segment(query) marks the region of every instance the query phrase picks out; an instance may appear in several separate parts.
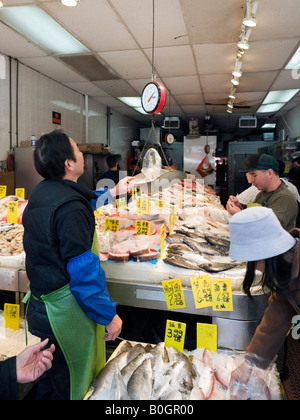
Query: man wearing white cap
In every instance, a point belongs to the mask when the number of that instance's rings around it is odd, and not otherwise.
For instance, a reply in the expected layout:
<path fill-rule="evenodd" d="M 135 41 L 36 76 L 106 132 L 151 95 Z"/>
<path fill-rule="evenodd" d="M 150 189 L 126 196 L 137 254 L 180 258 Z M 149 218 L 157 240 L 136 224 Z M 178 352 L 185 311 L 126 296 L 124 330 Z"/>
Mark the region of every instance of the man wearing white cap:
<path fill-rule="evenodd" d="M 296 198 L 291 191 L 287 188 L 285 183 L 279 178 L 279 165 L 275 158 L 267 154 L 253 155 L 246 159 L 243 163 L 245 170 L 239 172 L 248 173 L 250 177 L 250 182 L 260 191 L 253 203 L 272 209 L 276 215 L 284 229 L 288 231 L 296 227 L 296 223 L 298 212 L 298 206 Z M 233 215 L 243 210 L 244 206 L 240 204 L 237 198 L 233 196 L 230 196 L 226 207 L 228 212 Z"/>
<path fill-rule="evenodd" d="M 269 300 L 269 305 L 246 351 L 245 362 L 233 372 L 231 384 L 231 395 L 233 399 L 249 399 L 249 380 L 253 382 L 253 375 L 256 379 L 261 378 L 263 370 L 268 369 L 284 342 L 287 334 L 292 326 L 294 316 L 300 314 L 300 229 L 294 229 L 289 233 L 283 228 L 272 210 L 264 207 L 253 207 L 238 213 L 231 218 L 229 225 L 231 243 L 229 255 L 234 260 L 248 262 L 246 275 L 243 284 L 243 290 L 251 298 L 251 287 L 254 281 L 256 268 L 260 270 L 263 274 L 261 282 L 262 287 L 270 290 L 272 294 Z M 262 386 L 262 381 L 254 382 L 261 385 L 261 391 L 267 395 L 266 386 Z"/>

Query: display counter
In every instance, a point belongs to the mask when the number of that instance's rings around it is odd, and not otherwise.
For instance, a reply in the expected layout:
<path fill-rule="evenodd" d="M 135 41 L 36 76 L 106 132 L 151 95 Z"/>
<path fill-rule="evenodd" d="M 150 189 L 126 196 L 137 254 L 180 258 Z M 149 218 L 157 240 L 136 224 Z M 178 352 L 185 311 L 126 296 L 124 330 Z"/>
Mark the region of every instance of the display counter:
<path fill-rule="evenodd" d="M 191 287 L 183 286 L 184 294 L 186 302 L 186 308 L 174 310 L 175 312 L 207 317 L 209 322 L 211 321 L 218 326 L 218 347 L 231 347 L 238 350 L 245 350 L 249 343 L 262 317 L 267 306 L 267 296 L 264 294 L 255 294 L 252 300 L 240 292 L 233 291 L 233 312 L 217 312 L 212 310 L 212 308 L 196 309 L 193 295 Z M 125 306 L 164 311 L 168 310 L 162 285 L 158 283 L 153 283 L 137 280 L 137 273 L 141 273 L 146 272 L 153 275 L 158 269 L 156 265 L 145 263 L 128 263 L 120 264 L 112 262 L 103 263 L 103 267 L 106 272 L 108 289 L 113 299 L 121 305 Z M 20 304 L 24 295 L 28 290 L 28 285 L 29 281 L 25 270 L 8 270 L 0 269 L 0 290 L 8 290 L 16 293 L 16 302 Z M 130 280 L 124 280 L 124 277 L 129 276 L 134 278 Z M 183 276 L 188 275 L 182 271 L 191 271 L 189 270 L 180 270 Z M 21 305 L 21 313 L 24 313 L 23 305 Z M 120 274 L 119 277 L 117 274 L 111 275 L 114 271 Z M 131 266 L 135 264 L 135 271 Z M 171 315 L 173 310 L 169 310 Z"/>

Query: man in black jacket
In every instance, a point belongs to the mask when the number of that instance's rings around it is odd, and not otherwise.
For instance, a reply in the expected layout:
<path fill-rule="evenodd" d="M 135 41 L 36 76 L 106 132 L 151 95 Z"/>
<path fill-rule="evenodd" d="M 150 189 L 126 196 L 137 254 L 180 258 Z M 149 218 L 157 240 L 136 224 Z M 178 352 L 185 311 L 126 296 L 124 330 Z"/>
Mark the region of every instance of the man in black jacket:
<path fill-rule="evenodd" d="M 48 344 L 48 339 L 33 346 L 28 347 L 16 357 L 12 357 L 3 362 L 0 362 L 0 400 L 17 400 L 19 397 L 19 393 L 18 384 L 23 384 L 36 381 L 45 371 L 50 369 L 52 365 L 53 355 L 55 348 L 53 344 L 48 350 L 41 351 Z"/>
<path fill-rule="evenodd" d="M 114 341 L 121 331 L 122 322 L 116 312 L 116 303 L 111 299 L 106 286 L 105 273 L 101 267 L 99 258 L 91 250 L 95 233 L 95 219 L 91 201 L 100 200 L 103 196 L 109 200 L 120 193 L 127 192 L 129 180 L 124 179 L 121 184 L 110 191 L 106 189 L 97 193 L 99 197 L 93 192 L 78 184 L 77 180 L 84 173 L 84 159 L 75 142 L 60 130 L 41 137 L 37 142 L 34 153 L 35 166 L 40 175 L 45 178 L 32 193 L 23 216 L 24 234 L 24 247 L 26 254 L 26 268 L 32 295 L 28 310 L 29 331 L 42 339 L 49 337 L 51 343 L 55 343 L 56 351 L 52 369 L 39 382 L 38 399 L 70 399 L 72 392 L 72 378 L 70 372 L 76 375 L 77 368 L 70 369 L 69 357 L 65 358 L 65 350 L 57 343 L 62 339 L 54 332 L 43 298 L 63 289 L 68 286 L 79 307 L 93 322 L 106 328 L 105 341 Z M 62 334 L 74 340 L 69 355 L 79 351 L 87 352 L 95 345 L 88 346 L 85 339 L 78 345 L 77 334 L 83 333 L 84 327 L 76 324 L 73 332 L 68 323 Z M 77 307 L 67 308 L 61 304 L 61 313 L 65 320 L 70 313 L 73 320 L 72 310 L 78 311 Z M 88 354 L 80 354 L 79 360 L 87 360 L 93 358 Z"/>

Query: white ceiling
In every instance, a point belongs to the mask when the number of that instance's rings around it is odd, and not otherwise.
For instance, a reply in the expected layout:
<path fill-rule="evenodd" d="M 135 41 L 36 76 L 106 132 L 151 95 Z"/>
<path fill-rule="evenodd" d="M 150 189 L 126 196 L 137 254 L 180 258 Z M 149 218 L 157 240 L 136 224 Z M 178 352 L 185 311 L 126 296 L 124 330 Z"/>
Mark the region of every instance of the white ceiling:
<path fill-rule="evenodd" d="M 215 128 L 220 128 L 224 131 L 233 131 L 241 114 L 254 114 L 270 90 L 276 90 L 300 88 L 300 80 L 293 79 L 291 72 L 284 69 L 300 44 L 300 23 L 299 0 L 260 0 L 257 15 L 259 26 L 252 31 L 250 41 L 251 47 L 243 59 L 243 73 L 235 105 L 250 108 L 235 108 L 232 116 L 226 112 L 228 98 L 242 20 L 245 13 L 246 0 L 155 0 L 155 63 L 157 79 L 163 82 L 168 92 L 167 103 L 163 111 L 166 116 L 177 116 L 186 121 L 191 117 L 198 117 L 204 120 L 204 115 L 210 115 Z M 39 5 L 90 50 L 98 60 L 117 75 L 118 79 L 91 81 L 61 61 L 59 57 L 51 56 L 0 22 L 0 53 L 8 55 L 75 90 L 92 98 L 139 122 L 149 121 L 151 117 L 142 115 L 128 107 L 116 98 L 122 96 L 140 96 L 144 86 L 152 79 L 152 0 L 80 0 L 77 7 L 69 8 L 62 5 L 59 0 L 6 0 L 7 6 Z M 300 103 L 300 93 L 280 112 L 284 113 Z M 260 118 L 275 118 L 279 115 L 263 114 Z M 157 116 L 158 122 L 164 118 Z"/>

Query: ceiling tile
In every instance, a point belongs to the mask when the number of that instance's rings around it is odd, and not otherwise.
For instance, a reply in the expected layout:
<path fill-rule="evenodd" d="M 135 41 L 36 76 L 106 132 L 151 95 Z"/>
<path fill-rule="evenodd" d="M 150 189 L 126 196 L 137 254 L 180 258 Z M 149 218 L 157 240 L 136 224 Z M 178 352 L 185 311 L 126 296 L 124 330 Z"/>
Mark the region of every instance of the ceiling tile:
<path fill-rule="evenodd" d="M 190 76 L 196 74 L 196 67 L 191 48 L 187 45 L 188 46 L 184 46 L 155 48 L 154 55 L 154 60 L 156 72 L 163 78 L 167 77 L 182 76 Z M 148 57 L 150 62 L 152 63 L 152 50 L 149 49 L 144 51 Z"/>
<path fill-rule="evenodd" d="M 168 90 L 170 90 L 172 95 L 176 95 L 193 94 L 201 93 L 201 90 L 198 78 L 197 76 L 189 76 L 185 77 L 172 77 L 164 78 L 164 81 L 166 86 Z"/>
<path fill-rule="evenodd" d="M 131 79 L 151 77 L 152 72 L 152 68 L 150 63 L 145 56 L 140 50 L 132 50 L 130 51 L 124 51 L 104 52 L 99 54 L 113 69 L 125 79 Z"/>
<path fill-rule="evenodd" d="M 283 70 L 283 71 L 279 73 L 278 77 L 272 87 L 272 90 L 281 90 L 294 89 L 298 89 L 300 86 L 300 74 L 299 70 L 297 71 L 287 70 Z"/>
<path fill-rule="evenodd" d="M 285 66 L 298 43 L 300 39 L 295 38 L 291 39 L 275 40 L 261 41 L 257 41 L 250 43 L 251 46 L 249 50 L 245 55 L 243 62 L 243 66 L 242 71 L 249 72 L 265 71 L 274 70 L 280 70 Z"/>

